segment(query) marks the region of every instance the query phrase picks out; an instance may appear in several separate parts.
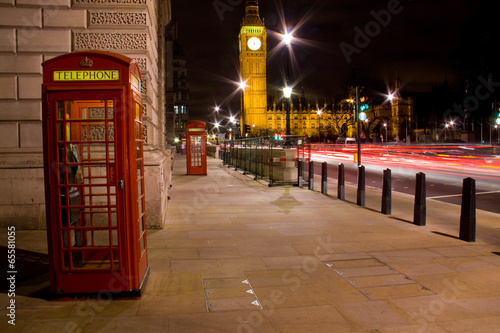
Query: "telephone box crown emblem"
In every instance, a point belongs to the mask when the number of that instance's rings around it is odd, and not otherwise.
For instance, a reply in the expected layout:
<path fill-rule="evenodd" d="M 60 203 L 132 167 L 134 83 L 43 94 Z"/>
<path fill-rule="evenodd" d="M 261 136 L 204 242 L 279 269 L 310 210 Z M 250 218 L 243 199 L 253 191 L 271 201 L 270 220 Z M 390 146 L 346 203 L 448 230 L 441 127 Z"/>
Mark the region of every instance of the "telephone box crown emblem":
<path fill-rule="evenodd" d="M 80 61 L 80 67 L 92 67 L 93 65 L 93 61 L 87 57 L 86 57 Z"/>

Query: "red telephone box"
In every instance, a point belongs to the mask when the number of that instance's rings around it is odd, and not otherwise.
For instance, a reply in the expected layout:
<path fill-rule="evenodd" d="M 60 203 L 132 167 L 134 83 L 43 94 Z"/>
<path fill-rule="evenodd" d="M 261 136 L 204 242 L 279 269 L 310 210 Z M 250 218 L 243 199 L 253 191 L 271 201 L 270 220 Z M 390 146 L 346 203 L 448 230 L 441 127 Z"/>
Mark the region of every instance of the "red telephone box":
<path fill-rule="evenodd" d="M 43 137 L 48 245 L 50 266 L 51 292 L 61 294 L 73 294 L 106 292 L 139 296 L 149 274 L 146 237 L 144 173 L 142 107 L 140 83 L 141 76 L 138 64 L 130 58 L 110 52 L 85 51 L 66 54 L 43 62 Z"/>
<path fill-rule="evenodd" d="M 206 124 L 201 121 L 189 121 L 186 125 L 187 149 L 187 175 L 206 175 L 207 173 L 206 139 Z"/>

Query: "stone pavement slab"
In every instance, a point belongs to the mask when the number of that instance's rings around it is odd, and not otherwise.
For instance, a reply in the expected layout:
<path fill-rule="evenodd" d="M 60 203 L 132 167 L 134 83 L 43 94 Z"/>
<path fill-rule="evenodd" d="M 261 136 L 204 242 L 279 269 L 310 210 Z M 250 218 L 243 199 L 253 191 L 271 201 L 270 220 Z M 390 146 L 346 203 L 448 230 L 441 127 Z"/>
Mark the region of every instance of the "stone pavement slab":
<path fill-rule="evenodd" d="M 48 285 L 46 231 L 18 231 L 17 247 L 36 272 L 20 283 L 17 301 L 17 326 L 12 328 L 4 318 L 0 323 L 0 332 L 162 332 L 183 333 L 256 332 L 283 333 L 314 332 L 495 332 L 500 325 L 500 216 L 479 212 L 480 232 L 476 243 L 467 243 L 451 237 L 457 206 L 440 203 L 438 213 L 434 202 L 430 203 L 428 226 L 420 227 L 408 223 L 413 206 L 410 198 L 393 193 L 393 215 L 387 216 L 376 212 L 378 192 L 368 189 L 367 208 L 291 185 L 274 187 L 222 165 L 220 160 L 208 159 L 208 176 L 187 176 L 184 157 L 176 156 L 173 184 L 164 230 L 148 230 L 148 252 L 151 274 L 143 296 L 139 299 L 90 299 L 51 301 L 45 299 L 43 291 Z M 0 295 L 0 306 L 5 309 L 9 300 L 4 290 Z"/>

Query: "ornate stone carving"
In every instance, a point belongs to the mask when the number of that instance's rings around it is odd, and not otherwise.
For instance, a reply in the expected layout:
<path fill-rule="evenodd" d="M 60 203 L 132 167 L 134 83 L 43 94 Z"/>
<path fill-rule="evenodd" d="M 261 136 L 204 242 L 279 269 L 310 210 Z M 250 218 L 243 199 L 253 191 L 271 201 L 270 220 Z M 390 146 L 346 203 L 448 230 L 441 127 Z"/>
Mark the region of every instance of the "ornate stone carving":
<path fill-rule="evenodd" d="M 89 110 L 90 113 L 89 118 L 92 119 L 104 119 L 105 117 L 105 108 L 103 107 L 90 107 Z M 108 119 L 113 119 L 114 115 L 114 110 L 111 106 L 109 109 L 108 107 Z"/>
<path fill-rule="evenodd" d="M 90 12 L 90 24 L 93 25 L 146 25 L 146 13 L 134 13 L 112 12 Z"/>
<path fill-rule="evenodd" d="M 127 50 L 147 50 L 147 35 L 142 33 L 90 33 L 82 32 L 80 33 L 75 33 L 74 44 L 75 50 L 98 49 Z"/>
<path fill-rule="evenodd" d="M 143 96 L 147 96 L 147 80 L 145 79 L 141 79 L 141 93 Z"/>
<path fill-rule="evenodd" d="M 146 0 L 73 0 L 75 5 L 76 4 L 90 4 L 88 5 L 94 4 L 111 5 L 115 4 L 120 5 L 146 5 Z"/>
<path fill-rule="evenodd" d="M 105 126 L 103 125 L 96 125 L 90 124 L 87 129 L 87 125 L 82 126 L 82 140 L 87 141 L 85 140 L 94 141 L 105 141 Z M 114 125 L 109 125 L 108 128 L 108 141 L 114 141 Z"/>
<path fill-rule="evenodd" d="M 147 136 L 147 125 L 143 124 L 143 141 L 146 145 L 148 143 Z"/>
<path fill-rule="evenodd" d="M 137 63 L 139 66 L 141 71 L 147 71 L 147 59 L 145 58 L 133 58 Z"/>

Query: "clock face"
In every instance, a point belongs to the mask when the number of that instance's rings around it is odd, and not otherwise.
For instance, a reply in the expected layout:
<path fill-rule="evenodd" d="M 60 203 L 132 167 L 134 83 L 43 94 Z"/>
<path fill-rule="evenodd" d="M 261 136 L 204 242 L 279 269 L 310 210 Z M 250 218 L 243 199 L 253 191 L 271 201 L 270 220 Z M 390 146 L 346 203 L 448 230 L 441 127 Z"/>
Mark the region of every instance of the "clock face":
<path fill-rule="evenodd" d="M 252 50 L 258 50 L 261 46 L 261 42 L 259 38 L 255 37 L 251 37 L 248 41 L 248 47 Z"/>

